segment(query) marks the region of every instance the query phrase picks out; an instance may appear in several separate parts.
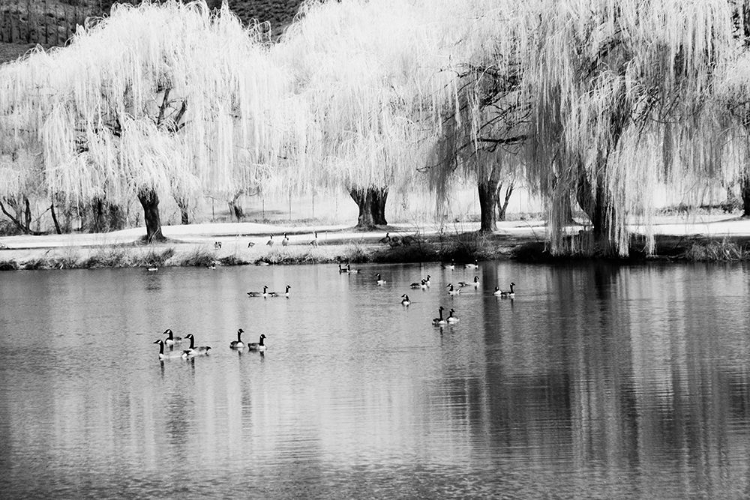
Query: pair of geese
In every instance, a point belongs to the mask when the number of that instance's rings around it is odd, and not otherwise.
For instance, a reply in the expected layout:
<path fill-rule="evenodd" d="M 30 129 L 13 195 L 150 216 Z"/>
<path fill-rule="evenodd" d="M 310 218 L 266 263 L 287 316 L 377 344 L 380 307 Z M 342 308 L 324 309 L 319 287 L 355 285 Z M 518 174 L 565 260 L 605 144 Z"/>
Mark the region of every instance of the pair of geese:
<path fill-rule="evenodd" d="M 184 340 L 190 339 L 190 347 L 180 352 L 164 352 L 164 345 L 174 346 L 182 343 L 183 339 L 174 335 L 171 329 L 168 329 L 163 333 L 169 337 L 165 340 L 157 339 L 154 343 L 160 346 L 159 358 L 160 360 L 180 357 L 186 359 L 208 354 L 211 349 L 211 346 L 197 346 L 193 345 L 195 340 L 193 334 L 188 334 Z M 261 334 L 258 343 L 250 343 L 246 344 L 241 340 L 241 336 L 244 331 L 241 329 L 238 330 L 238 340 L 230 343 L 230 349 L 243 349 L 246 345 L 250 351 L 265 351 L 266 347 L 264 343 L 266 336 Z"/>
<path fill-rule="evenodd" d="M 441 266 L 442 268 L 451 270 L 455 269 L 456 265 L 454 259 L 451 259 L 451 260 L 450 264 L 443 263 Z M 463 266 L 467 269 L 478 269 L 479 267 L 478 261 L 477 259 L 472 263 L 468 263 Z"/>
<path fill-rule="evenodd" d="M 290 292 L 291 286 L 287 285 L 284 293 L 283 294 L 276 292 L 268 292 L 268 286 L 264 286 L 262 292 L 255 291 L 247 292 L 247 295 L 251 297 L 277 297 L 284 296 L 288 298 L 290 297 Z"/>

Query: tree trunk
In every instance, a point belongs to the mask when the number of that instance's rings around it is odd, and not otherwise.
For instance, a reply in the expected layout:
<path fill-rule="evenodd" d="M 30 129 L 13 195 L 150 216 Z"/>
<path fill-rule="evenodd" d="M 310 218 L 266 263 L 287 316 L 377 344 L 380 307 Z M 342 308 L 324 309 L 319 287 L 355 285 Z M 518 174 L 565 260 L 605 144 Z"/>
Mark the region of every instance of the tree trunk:
<path fill-rule="evenodd" d="M 741 189 L 741 194 L 743 205 L 743 216 L 750 217 L 750 174 L 744 174 L 741 179 L 740 187 Z"/>
<path fill-rule="evenodd" d="M 54 197 L 50 207 L 51 214 L 55 228 L 56 234 L 62 234 L 61 228 L 58 221 L 56 214 L 55 208 Z"/>
<path fill-rule="evenodd" d="M 388 225 L 387 221 L 385 217 L 385 208 L 388 195 L 388 187 L 380 188 L 375 188 L 373 187 L 369 189 L 372 191 L 372 211 L 374 223 L 376 225 Z"/>
<path fill-rule="evenodd" d="M 364 188 L 356 186 L 349 189 L 350 195 L 357 205 L 359 209 L 358 222 L 356 228 L 362 230 L 374 230 L 378 224 L 383 225 L 388 225 L 385 216 L 385 206 L 388 192 L 388 188 L 378 188 L 374 187 Z"/>
<path fill-rule="evenodd" d="M 497 222 L 495 208 L 499 202 L 499 185 L 500 187 L 499 168 L 491 167 L 489 178 L 482 176 L 478 178 L 478 188 L 480 211 L 480 232 L 491 232 L 497 230 Z"/>
<path fill-rule="evenodd" d="M 147 243 L 152 243 L 154 240 L 159 241 L 166 239 L 162 233 L 160 218 L 158 207 L 159 201 L 157 193 L 153 189 L 147 188 L 142 188 L 137 195 L 144 210 L 144 217 L 147 233 L 145 238 Z"/>
<path fill-rule="evenodd" d="M 511 181 L 506 188 L 503 202 L 501 203 L 499 194 L 502 188 L 502 183 L 498 184 L 497 195 L 497 201 L 496 201 L 498 210 L 497 217 L 498 221 L 506 221 L 506 213 L 509 202 L 510 199 L 514 190 L 514 182 Z"/>
<path fill-rule="evenodd" d="M 187 199 L 179 197 L 175 197 L 175 200 L 180 210 L 181 214 L 181 225 L 190 225 L 189 214 L 189 204 Z"/>
<path fill-rule="evenodd" d="M 595 191 L 582 165 L 579 165 L 579 180 L 576 193 L 576 198 L 583 211 L 588 215 L 593 227 L 593 234 L 597 240 L 609 234 L 609 222 L 614 219 L 614 215 L 608 219 L 607 214 L 608 210 L 613 211 L 614 207 L 609 207 L 604 184 L 604 176 L 600 172 L 597 176 L 596 190 Z"/>

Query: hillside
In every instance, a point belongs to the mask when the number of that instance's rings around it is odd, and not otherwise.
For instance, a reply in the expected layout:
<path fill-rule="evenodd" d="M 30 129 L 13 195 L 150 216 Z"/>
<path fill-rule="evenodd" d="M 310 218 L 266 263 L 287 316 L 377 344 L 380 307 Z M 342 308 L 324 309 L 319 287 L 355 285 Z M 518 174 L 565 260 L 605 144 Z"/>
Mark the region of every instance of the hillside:
<path fill-rule="evenodd" d="M 75 31 L 76 25 L 85 23 L 86 18 L 106 16 L 114 2 L 110 0 L 38 0 L 31 2 L 16 0 L 0 0 L 0 64 L 14 60 L 36 45 L 40 45 L 46 48 L 63 45 Z M 228 0 L 229 7 L 247 26 L 257 21 L 270 23 L 273 34 L 278 35 L 293 19 L 303 0 Z M 206 0 L 210 8 L 218 8 L 221 4 L 221 0 Z M 137 0 L 122 3 L 139 3 Z"/>

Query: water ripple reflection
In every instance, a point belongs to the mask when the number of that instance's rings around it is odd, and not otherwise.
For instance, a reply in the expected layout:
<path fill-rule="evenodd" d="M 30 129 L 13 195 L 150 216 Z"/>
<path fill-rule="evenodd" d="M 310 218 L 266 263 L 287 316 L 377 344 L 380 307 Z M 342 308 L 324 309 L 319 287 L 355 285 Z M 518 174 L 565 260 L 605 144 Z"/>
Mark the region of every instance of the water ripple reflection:
<path fill-rule="evenodd" d="M 5 347 L 0 353 L 0 432 L 4 445 L 0 458 L 0 486 L 9 497 L 80 497 L 437 498 L 744 498 L 750 496 L 750 339 L 748 267 L 744 266 L 531 266 L 502 262 L 481 264 L 479 270 L 445 270 L 435 265 L 364 265 L 358 275 L 340 275 L 334 265 L 170 270 L 147 274 L 132 270 L 5 272 L 0 283 L 0 322 Z M 167 327 L 213 348 L 208 356 L 159 361 L 154 342 Z M 229 350 L 240 326 L 247 342 L 266 334 L 266 353 Z M 291 298 L 248 298 L 245 292 L 266 285 L 278 290 L 291 283 L 294 292 Z M 455 309 L 460 322 L 437 329 L 431 321 L 440 306 Z M 449 297 L 445 286 L 477 275 L 482 286 Z M 495 284 L 504 288 L 517 283 L 515 299 L 492 296 Z M 409 284 L 430 273 L 431 288 L 411 291 Z M 410 293 L 410 307 L 399 304 L 402 293 Z M 388 281 L 383 287 L 374 282 L 376 272 Z"/>

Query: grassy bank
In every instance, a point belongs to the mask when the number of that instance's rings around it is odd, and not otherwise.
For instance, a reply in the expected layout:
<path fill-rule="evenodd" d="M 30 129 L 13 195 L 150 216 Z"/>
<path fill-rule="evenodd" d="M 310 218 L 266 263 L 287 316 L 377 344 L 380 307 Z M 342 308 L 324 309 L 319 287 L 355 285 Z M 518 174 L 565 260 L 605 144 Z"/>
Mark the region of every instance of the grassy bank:
<path fill-rule="evenodd" d="M 681 262 L 734 262 L 750 260 L 750 238 L 742 236 L 717 238 L 698 236 L 683 237 L 662 235 L 656 237 L 656 250 L 654 254 L 648 254 L 645 249 L 645 243 L 641 237 L 632 237 L 628 258 L 622 258 L 608 254 L 602 249 L 598 249 L 592 253 L 572 253 L 565 255 L 551 255 L 547 243 L 539 242 L 527 242 L 514 249 L 512 253 L 512 258 L 525 262 L 554 263 L 561 262 L 603 260 L 625 264 L 652 261 Z"/>
<path fill-rule="evenodd" d="M 484 235 L 474 232 L 448 235 L 443 234 L 427 237 L 415 237 L 407 244 L 382 243 L 378 240 L 367 240 L 363 238 L 344 240 L 317 246 L 305 245 L 274 246 L 258 245 L 249 248 L 243 244 L 227 242 L 220 249 L 209 243 L 187 243 L 175 240 L 153 245 L 123 244 L 90 246 L 68 246 L 50 249 L 16 251 L 14 257 L 4 258 L 5 251 L 0 252 L 0 270 L 87 269 L 108 267 L 117 268 L 145 268 L 149 267 L 262 265 L 377 262 L 384 263 L 445 261 L 454 260 L 458 263 L 509 258 L 513 249 L 522 242 L 519 238 L 499 235 Z"/>

